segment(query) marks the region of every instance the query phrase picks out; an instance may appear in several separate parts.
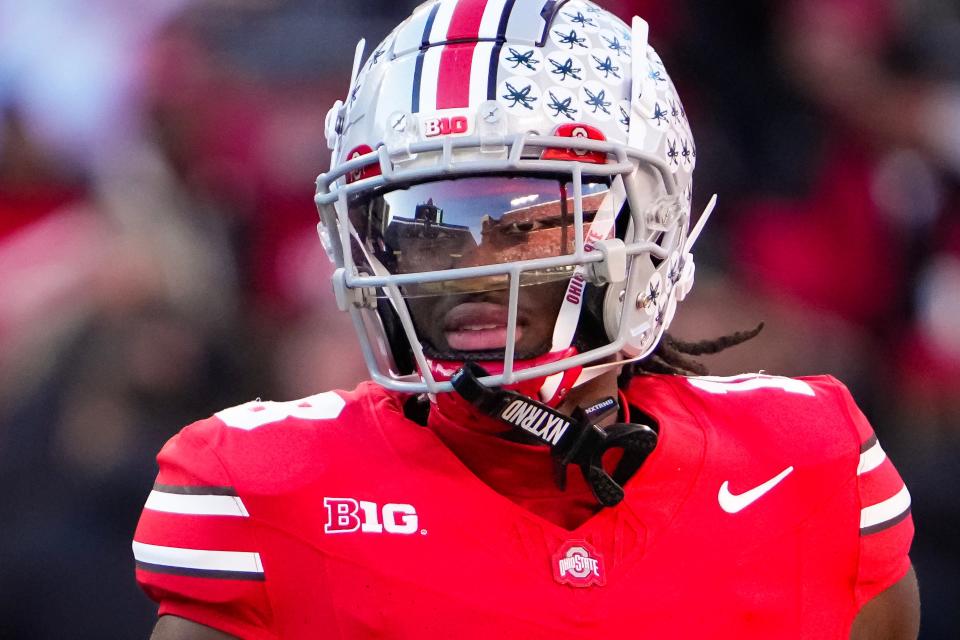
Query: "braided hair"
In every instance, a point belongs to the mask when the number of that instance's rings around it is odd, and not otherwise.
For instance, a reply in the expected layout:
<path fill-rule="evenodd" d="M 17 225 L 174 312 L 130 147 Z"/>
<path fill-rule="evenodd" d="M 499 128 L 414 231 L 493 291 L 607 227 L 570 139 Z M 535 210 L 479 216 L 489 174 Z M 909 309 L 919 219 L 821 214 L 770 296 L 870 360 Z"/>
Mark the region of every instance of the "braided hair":
<path fill-rule="evenodd" d="M 750 330 L 738 332 L 715 339 L 692 342 L 684 341 L 665 333 L 654 351 L 649 356 L 627 368 L 621 376 L 621 386 L 633 376 L 647 373 L 702 376 L 709 373 L 707 367 L 693 358 L 697 356 L 715 354 L 748 341 L 757 336 L 762 330 L 765 324 L 761 322 L 758 326 Z"/>

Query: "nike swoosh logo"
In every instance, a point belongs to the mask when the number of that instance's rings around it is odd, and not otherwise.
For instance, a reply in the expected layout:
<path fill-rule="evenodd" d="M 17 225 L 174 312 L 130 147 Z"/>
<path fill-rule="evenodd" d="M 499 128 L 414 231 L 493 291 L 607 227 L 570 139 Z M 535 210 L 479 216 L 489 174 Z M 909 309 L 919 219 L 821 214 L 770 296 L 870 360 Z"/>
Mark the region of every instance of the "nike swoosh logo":
<path fill-rule="evenodd" d="M 721 507 L 725 512 L 732 514 L 739 512 L 756 501 L 772 489 L 791 473 L 795 467 L 790 466 L 771 479 L 745 492 L 736 495 L 730 492 L 729 487 L 729 481 L 725 481 L 721 486 L 718 495 L 718 500 Z"/>

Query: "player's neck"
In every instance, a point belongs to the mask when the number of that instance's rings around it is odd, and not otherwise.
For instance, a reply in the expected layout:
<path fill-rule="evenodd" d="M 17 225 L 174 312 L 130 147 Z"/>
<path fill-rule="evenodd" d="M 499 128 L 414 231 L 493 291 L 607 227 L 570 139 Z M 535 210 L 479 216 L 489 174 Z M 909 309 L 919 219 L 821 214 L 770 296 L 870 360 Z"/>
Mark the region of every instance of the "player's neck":
<path fill-rule="evenodd" d="M 526 441 L 529 435 L 519 429 L 509 430 L 506 424 L 493 415 L 485 414 L 454 394 L 439 394 L 433 399 L 429 415 L 440 415 L 472 431 L 501 437 L 522 442 Z M 590 405 L 609 397 L 618 400 L 618 378 L 619 370 L 615 369 L 607 372 L 573 389 L 556 409 L 570 417 L 579 406 Z M 602 427 L 616 420 L 616 414 L 601 422 Z M 538 442 L 532 439 L 530 443 Z"/>

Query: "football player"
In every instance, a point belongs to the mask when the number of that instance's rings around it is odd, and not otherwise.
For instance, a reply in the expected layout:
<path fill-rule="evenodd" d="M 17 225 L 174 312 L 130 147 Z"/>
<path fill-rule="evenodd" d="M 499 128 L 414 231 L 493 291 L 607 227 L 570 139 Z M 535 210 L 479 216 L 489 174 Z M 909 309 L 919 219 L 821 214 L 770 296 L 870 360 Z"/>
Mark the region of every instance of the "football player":
<path fill-rule="evenodd" d="M 629 25 L 586 0 L 429 0 L 365 57 L 358 45 L 348 94 L 327 116 L 332 166 L 317 182 L 321 240 L 337 267 L 332 283 L 339 307 L 353 319 L 372 379 L 352 391 L 327 392 L 291 402 L 248 402 L 186 427 L 160 451 L 158 480 L 147 500 L 133 545 L 138 581 L 160 608 L 154 638 L 546 638 L 653 637 L 692 638 L 914 638 L 918 628 L 918 590 L 907 553 L 913 532 L 909 493 L 846 389 L 830 376 L 793 379 L 760 374 L 710 378 L 691 357 L 745 340 L 755 331 L 707 343 L 684 343 L 664 334 L 695 276 L 692 249 L 709 213 L 690 210 L 696 148 L 681 100 L 639 17 Z"/>

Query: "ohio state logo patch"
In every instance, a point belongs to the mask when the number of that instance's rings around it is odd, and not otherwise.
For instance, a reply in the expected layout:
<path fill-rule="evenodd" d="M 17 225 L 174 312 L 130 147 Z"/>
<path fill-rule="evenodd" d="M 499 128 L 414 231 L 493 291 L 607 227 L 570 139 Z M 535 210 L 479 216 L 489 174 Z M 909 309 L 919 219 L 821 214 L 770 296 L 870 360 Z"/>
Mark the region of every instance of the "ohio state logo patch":
<path fill-rule="evenodd" d="M 583 540 L 573 540 L 565 543 L 553 557 L 552 565 L 555 579 L 558 583 L 578 587 L 603 586 L 606 582 L 605 568 L 603 558 L 590 544 Z"/>

